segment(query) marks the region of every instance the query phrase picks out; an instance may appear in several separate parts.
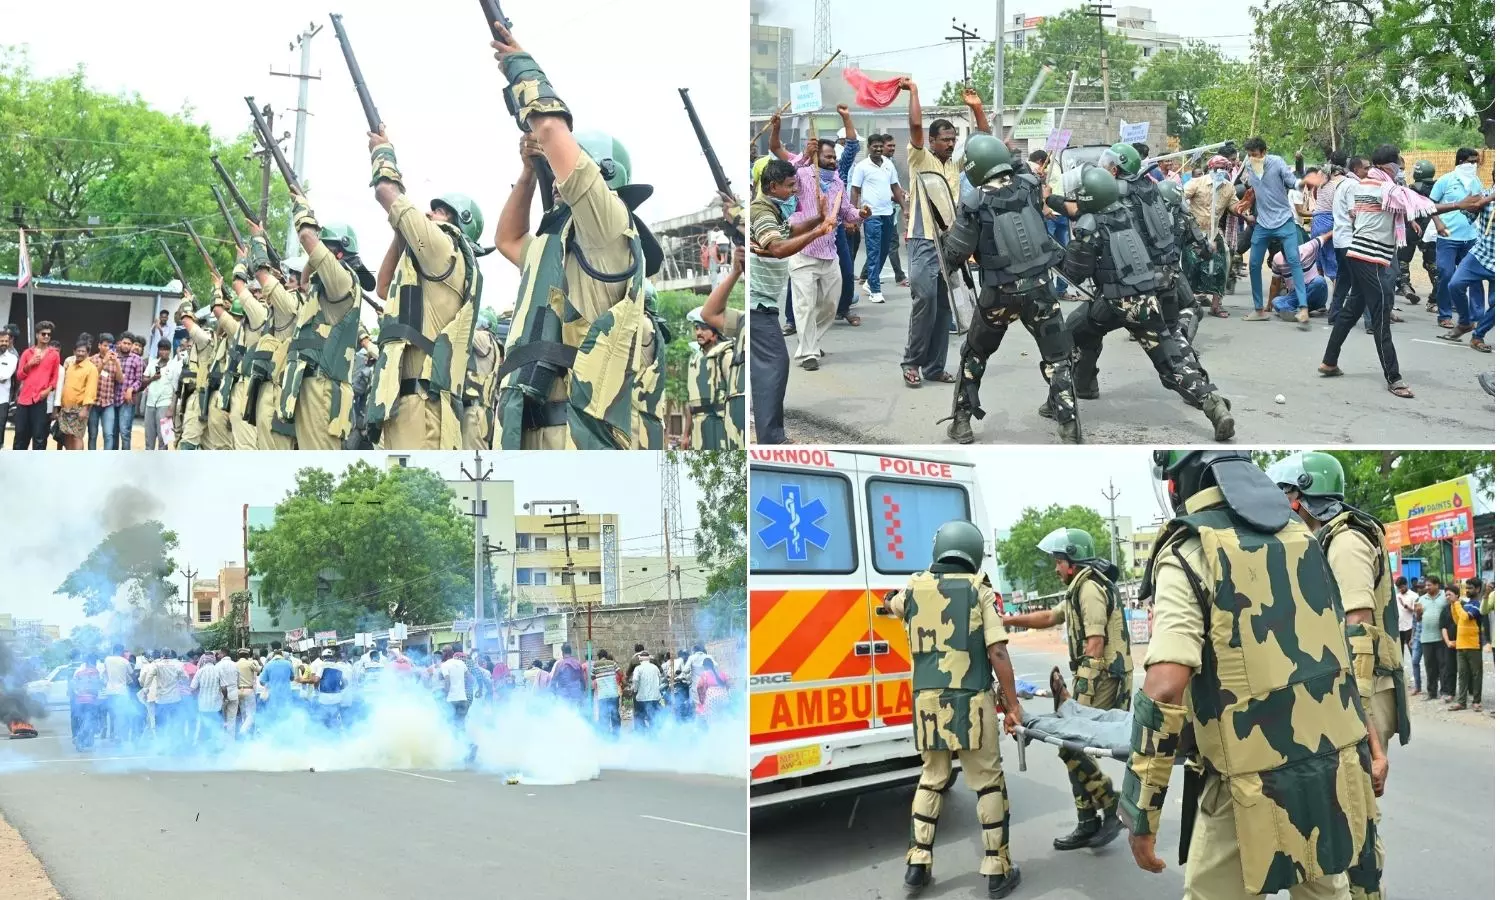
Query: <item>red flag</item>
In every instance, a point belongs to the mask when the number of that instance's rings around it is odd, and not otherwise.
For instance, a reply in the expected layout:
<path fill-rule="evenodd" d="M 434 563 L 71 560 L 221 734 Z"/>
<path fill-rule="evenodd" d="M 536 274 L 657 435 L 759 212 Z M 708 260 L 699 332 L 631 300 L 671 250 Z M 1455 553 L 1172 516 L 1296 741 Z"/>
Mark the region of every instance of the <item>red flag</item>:
<path fill-rule="evenodd" d="M 20 232 L 19 266 L 18 271 L 17 289 L 25 289 L 32 277 L 25 231 L 23 228 Z"/>
<path fill-rule="evenodd" d="M 867 108 L 883 108 L 889 106 L 899 97 L 901 77 L 878 81 L 869 79 L 860 69 L 847 68 L 842 71 L 847 84 L 854 88 L 856 105 Z"/>

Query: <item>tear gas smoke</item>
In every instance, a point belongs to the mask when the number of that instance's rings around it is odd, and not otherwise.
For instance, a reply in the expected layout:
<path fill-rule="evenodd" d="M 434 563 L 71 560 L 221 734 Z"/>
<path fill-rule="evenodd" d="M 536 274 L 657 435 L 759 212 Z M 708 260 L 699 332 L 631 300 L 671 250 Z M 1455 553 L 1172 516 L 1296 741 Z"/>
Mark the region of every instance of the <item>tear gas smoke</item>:
<path fill-rule="evenodd" d="M 25 689 L 24 672 L 7 642 L 0 641 L 0 734 L 4 734 L 8 729 L 9 724 L 14 721 L 32 722 L 39 717 L 42 711 L 31 699 Z"/>

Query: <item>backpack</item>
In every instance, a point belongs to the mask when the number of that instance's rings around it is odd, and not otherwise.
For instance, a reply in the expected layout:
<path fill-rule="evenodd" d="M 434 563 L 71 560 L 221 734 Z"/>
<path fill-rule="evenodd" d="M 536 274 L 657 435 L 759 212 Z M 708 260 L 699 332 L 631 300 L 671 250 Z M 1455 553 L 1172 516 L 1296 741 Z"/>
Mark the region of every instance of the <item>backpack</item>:
<path fill-rule="evenodd" d="M 344 676 L 342 670 L 335 665 L 329 665 L 322 670 L 318 685 L 318 693 L 333 694 L 342 692 L 344 688 Z"/>

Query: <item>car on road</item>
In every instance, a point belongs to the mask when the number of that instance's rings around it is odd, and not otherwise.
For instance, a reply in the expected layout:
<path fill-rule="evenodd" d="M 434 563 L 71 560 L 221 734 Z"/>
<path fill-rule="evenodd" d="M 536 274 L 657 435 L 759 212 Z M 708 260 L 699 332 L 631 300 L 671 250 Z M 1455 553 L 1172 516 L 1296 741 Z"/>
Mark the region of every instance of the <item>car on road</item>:
<path fill-rule="evenodd" d="M 65 707 L 69 705 L 68 687 L 72 675 L 79 666 L 77 662 L 57 666 L 44 678 L 28 682 L 26 686 L 27 693 L 37 704 L 46 708 Z"/>

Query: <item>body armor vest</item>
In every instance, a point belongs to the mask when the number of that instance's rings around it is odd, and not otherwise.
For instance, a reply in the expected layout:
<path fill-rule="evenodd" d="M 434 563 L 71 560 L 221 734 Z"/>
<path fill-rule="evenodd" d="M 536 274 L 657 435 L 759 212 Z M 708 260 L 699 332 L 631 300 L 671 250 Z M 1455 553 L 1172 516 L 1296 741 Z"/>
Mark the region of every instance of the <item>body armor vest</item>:
<path fill-rule="evenodd" d="M 1014 176 L 1007 184 L 982 188 L 982 198 L 978 212 L 980 234 L 976 249 L 979 263 L 981 284 L 986 287 L 1003 287 L 1026 279 L 1045 278 L 1050 267 L 1060 264 L 1063 249 L 1052 240 L 1040 210 L 1040 182 L 1031 174 Z"/>
<path fill-rule="evenodd" d="M 733 345 L 722 340 L 706 353 L 695 354 L 690 360 L 688 384 L 693 450 L 715 450 L 724 448 L 728 441 L 725 417 L 728 394 L 727 388 L 729 375 L 728 368 L 733 356 Z"/>
<path fill-rule="evenodd" d="M 1144 241 L 1152 263 L 1156 266 L 1164 268 L 1175 268 L 1181 260 L 1172 215 L 1154 182 L 1144 176 L 1131 181 L 1119 180 L 1123 202 L 1130 210 L 1136 227 Z"/>
<path fill-rule="evenodd" d="M 279 351 L 287 362 L 282 372 L 276 424 L 289 425 L 294 422 L 303 378 L 318 374 L 332 381 L 332 395 L 330 433 L 340 437 L 346 436 L 352 425 L 352 374 L 360 333 L 358 285 L 357 275 L 349 269 L 350 277 L 354 279 L 356 295 L 343 317 L 331 322 L 321 307 L 326 290 L 319 276 L 312 276 L 309 292 L 299 307 L 293 338 Z"/>
<path fill-rule="evenodd" d="M 645 296 L 646 270 L 642 240 L 634 224 L 621 237 L 631 245 L 632 266 L 623 273 L 592 272 L 596 281 L 625 283 L 625 296 L 590 323 L 569 300 L 565 263 L 572 253 L 586 273 L 593 271 L 572 240 L 571 212 L 562 206 L 549 215 L 523 261 L 522 283 L 500 374 L 499 426 L 502 449 L 521 449 L 524 433 L 555 426 L 567 427 L 566 447 L 580 449 L 661 449 L 664 443 L 661 416 L 665 387 L 665 356 L 670 333 Z M 554 401 L 550 395 L 559 378 L 565 379 L 568 399 Z"/>
<path fill-rule="evenodd" d="M 1185 699 L 1199 752 L 1206 765 L 1225 779 L 1232 794 L 1241 868 L 1248 894 L 1273 894 L 1320 874 L 1343 872 L 1365 851 L 1375 815 L 1365 723 L 1361 715 L 1338 594 L 1320 546 L 1296 517 L 1274 535 L 1241 525 L 1220 500 L 1219 505 L 1177 517 L 1164 526 L 1152 552 L 1151 573 L 1160 554 L 1174 554 L 1188 578 L 1204 617 L 1203 663 L 1190 682 Z M 1189 536 L 1199 537 L 1207 567 L 1200 579 L 1180 551 Z M 1305 798 L 1322 798 L 1313 809 Z"/>
<path fill-rule="evenodd" d="M 743 448 L 745 444 L 745 411 L 748 326 L 741 329 L 735 341 L 730 361 L 730 370 L 727 389 L 726 437 L 730 448 Z"/>
<path fill-rule="evenodd" d="M 1128 629 L 1115 584 L 1092 566 L 1084 566 L 1081 572 L 1068 586 L 1066 612 L 1069 643 L 1070 669 L 1075 671 L 1086 656 L 1085 650 L 1087 639 L 1085 632 L 1082 604 L 1082 590 L 1086 583 L 1097 584 L 1106 596 L 1106 618 L 1103 659 L 1106 671 L 1113 677 L 1127 680 L 1133 672 Z"/>
<path fill-rule="evenodd" d="M 211 401 L 217 398 L 222 387 L 229 356 L 229 348 L 230 340 L 222 329 L 216 329 L 206 359 L 206 378 L 199 382 L 200 389 L 198 395 L 200 421 L 207 422 Z"/>
<path fill-rule="evenodd" d="M 1385 536 L 1382 524 L 1359 510 L 1346 509 L 1324 525 L 1315 535 L 1326 554 L 1336 536 L 1347 531 L 1354 531 L 1363 539 L 1370 541 L 1377 551 L 1378 572 L 1371 573 L 1375 603 L 1372 628 L 1364 625 L 1345 625 L 1351 642 L 1370 641 L 1374 664 L 1372 672 L 1359 672 L 1359 659 L 1355 660 L 1356 676 L 1362 680 L 1368 679 L 1370 696 L 1388 690 L 1395 690 L 1397 715 L 1396 730 L 1403 745 L 1409 741 L 1410 724 L 1406 700 L 1404 670 L 1400 639 L 1399 618 L 1390 571 L 1384 560 Z"/>
<path fill-rule="evenodd" d="M 380 354 L 372 380 L 372 400 L 368 407 L 368 422 L 382 424 L 391 414 L 400 396 L 413 393 L 442 400 L 441 446 L 457 447 L 461 444 L 462 388 L 469 368 L 473 334 L 477 330 L 479 305 L 483 281 L 474 253 L 466 237 L 450 223 L 436 223 L 453 244 L 458 255 L 447 272 L 425 272 L 409 247 L 399 268 L 378 327 Z M 445 282 L 461 260 L 464 267 L 459 309 L 453 319 L 439 331 L 425 321 L 423 287 L 425 282 Z M 418 381 L 426 387 L 403 385 L 402 360 L 408 347 L 417 349 L 424 356 Z"/>
<path fill-rule="evenodd" d="M 1151 265 L 1149 253 L 1145 242 L 1135 227 L 1130 212 L 1124 204 L 1116 203 L 1093 216 L 1095 229 L 1105 245 L 1098 261 L 1098 269 L 1093 277 L 1101 297 L 1112 300 L 1146 295 L 1154 292 L 1158 275 Z"/>
<path fill-rule="evenodd" d="M 242 377 L 248 377 L 250 366 L 250 356 L 259 336 L 258 332 L 251 331 L 245 319 L 241 319 L 235 334 L 229 343 L 224 374 L 219 394 L 219 401 L 220 408 L 227 411 L 231 409 L 233 392 Z"/>
<path fill-rule="evenodd" d="M 984 575 L 977 574 L 941 574 L 921 571 L 910 578 L 904 616 L 912 662 L 912 688 L 914 692 L 933 690 L 975 692 L 989 691 L 992 680 L 984 636 L 980 603 Z"/>
<path fill-rule="evenodd" d="M 498 368 L 497 363 L 496 344 L 493 338 L 480 338 L 480 332 L 476 332 L 469 366 L 466 372 L 463 393 L 463 404 L 466 408 L 475 405 L 482 405 L 487 409 L 492 407 L 497 379 L 495 374 Z M 481 353 L 479 349 L 487 344 L 488 353 Z"/>

